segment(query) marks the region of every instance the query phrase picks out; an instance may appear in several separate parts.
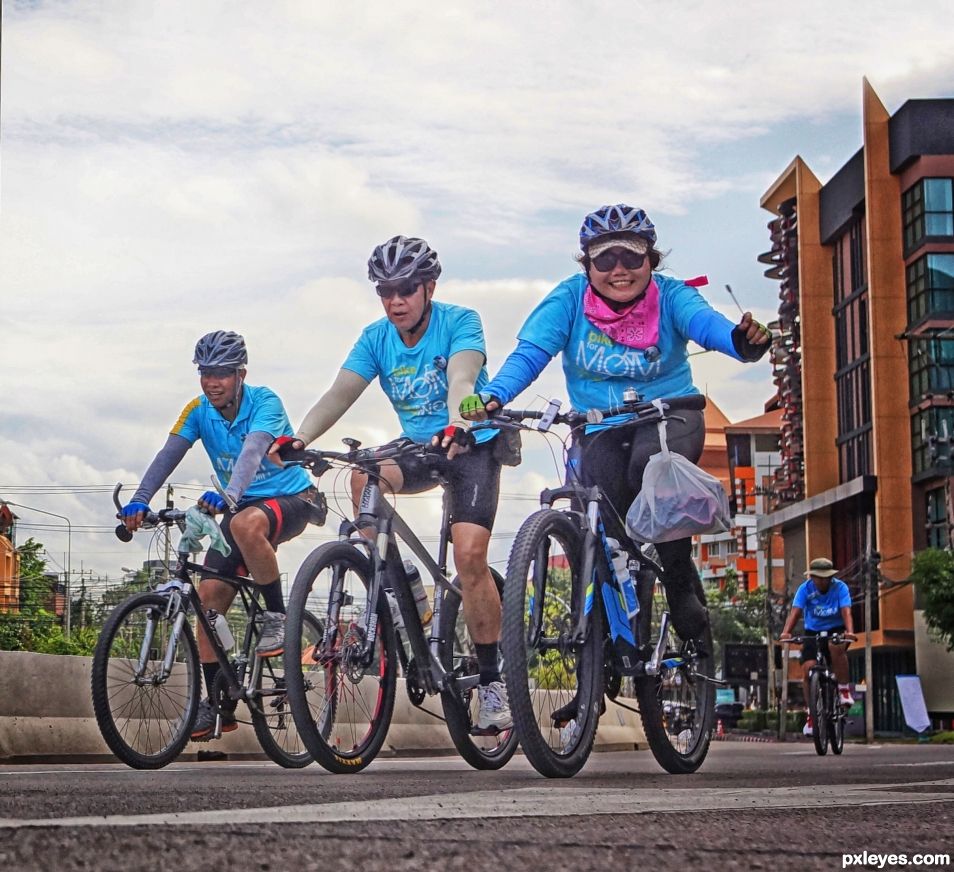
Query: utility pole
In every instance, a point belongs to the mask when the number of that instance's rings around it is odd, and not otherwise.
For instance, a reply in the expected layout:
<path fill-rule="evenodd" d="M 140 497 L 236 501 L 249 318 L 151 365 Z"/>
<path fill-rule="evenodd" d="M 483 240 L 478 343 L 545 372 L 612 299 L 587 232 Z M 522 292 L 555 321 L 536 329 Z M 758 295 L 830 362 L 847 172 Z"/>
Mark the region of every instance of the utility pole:
<path fill-rule="evenodd" d="M 874 744 L 874 702 L 872 640 L 873 587 L 877 579 L 877 568 L 881 556 L 873 549 L 872 524 L 872 517 L 870 513 L 866 516 L 866 545 L 864 565 L 864 604 L 865 626 L 865 648 L 864 659 L 866 694 L 865 699 L 865 732 L 867 744 Z"/>

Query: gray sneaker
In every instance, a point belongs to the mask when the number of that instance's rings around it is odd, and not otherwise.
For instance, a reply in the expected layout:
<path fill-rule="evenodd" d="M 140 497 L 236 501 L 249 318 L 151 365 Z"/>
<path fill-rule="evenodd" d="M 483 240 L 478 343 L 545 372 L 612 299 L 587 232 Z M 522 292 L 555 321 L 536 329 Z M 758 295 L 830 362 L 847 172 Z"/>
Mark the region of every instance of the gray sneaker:
<path fill-rule="evenodd" d="M 209 701 L 204 699 L 200 701 L 196 717 L 190 737 L 192 741 L 208 741 L 214 737 L 214 733 L 217 714 Z M 238 725 L 234 714 L 222 712 L 221 733 L 231 732 L 237 729 Z"/>
<path fill-rule="evenodd" d="M 477 689 L 479 704 L 478 718 L 471 732 L 474 735 L 496 735 L 512 728 L 513 724 L 506 687 L 503 682 L 498 681 L 485 685 L 479 685 Z"/>
<path fill-rule="evenodd" d="M 260 657 L 271 657 L 283 655 L 286 614 L 278 612 L 263 611 L 262 628 L 260 639 L 255 649 L 255 654 Z"/>

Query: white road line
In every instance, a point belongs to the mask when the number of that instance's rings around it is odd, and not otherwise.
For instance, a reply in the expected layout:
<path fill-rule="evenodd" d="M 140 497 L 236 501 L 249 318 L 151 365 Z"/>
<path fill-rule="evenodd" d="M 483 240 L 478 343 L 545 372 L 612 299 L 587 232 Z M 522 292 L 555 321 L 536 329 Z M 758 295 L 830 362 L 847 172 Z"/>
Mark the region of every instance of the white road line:
<path fill-rule="evenodd" d="M 437 820 L 442 819 L 586 816 L 590 815 L 664 813 L 710 810 L 726 811 L 777 808 L 804 808 L 954 802 L 954 793 L 903 792 L 904 787 L 925 785 L 921 783 L 894 785 L 821 785 L 778 788 L 621 789 L 601 789 L 541 787 L 355 801 L 262 808 L 131 815 L 94 816 L 54 819 L 0 819 L 0 829 L 77 827 L 297 823 Z M 947 787 L 954 785 L 954 779 L 940 779 L 927 784 Z"/>

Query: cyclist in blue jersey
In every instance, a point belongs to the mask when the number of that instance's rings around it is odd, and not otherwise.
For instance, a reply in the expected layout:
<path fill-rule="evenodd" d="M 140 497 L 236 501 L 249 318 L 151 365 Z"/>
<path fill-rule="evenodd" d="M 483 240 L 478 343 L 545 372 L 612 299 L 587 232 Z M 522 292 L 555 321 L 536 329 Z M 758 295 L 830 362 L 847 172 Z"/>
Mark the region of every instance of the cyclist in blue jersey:
<path fill-rule="evenodd" d="M 226 511 L 227 501 L 215 490 L 206 491 L 198 501 L 199 508 L 210 514 L 225 512 L 220 527 L 232 550 L 227 557 L 210 548 L 204 566 L 227 575 L 247 571 L 261 588 L 265 608 L 262 634 L 255 651 L 261 656 L 277 656 L 283 653 L 285 606 L 280 582 L 276 546 L 300 534 L 318 512 L 311 498 L 316 494 L 305 471 L 299 468 L 279 469 L 264 459 L 273 439 L 293 432 L 280 398 L 269 389 L 245 384 L 248 355 L 243 337 L 231 331 L 215 331 L 198 339 L 193 362 L 198 365 L 202 395 L 187 403 L 164 444 L 146 471 L 139 488 L 120 514 L 125 527 L 132 532 L 141 526 L 150 501 L 196 441 L 200 439 L 234 512 Z M 203 607 L 225 614 L 233 601 L 236 589 L 208 575 L 198 586 Z M 210 696 L 219 665 L 203 631 L 197 637 L 207 692 Z M 208 698 L 201 702 L 191 739 L 207 740 L 213 732 L 216 714 Z M 230 732 L 238 726 L 229 710 L 223 715 L 222 732 Z"/>
<path fill-rule="evenodd" d="M 286 443 L 296 450 L 316 440 L 338 421 L 374 379 L 378 380 L 402 424 L 401 438 L 445 448 L 448 458 L 436 467 L 448 483 L 451 508 L 454 562 L 461 582 L 463 614 L 476 649 L 480 674 L 478 693 L 480 705 L 475 730 L 492 735 L 512 727 L 509 703 L 499 670 L 498 648 L 501 620 L 500 599 L 486 559 L 498 500 L 501 463 L 496 433 L 486 430 L 474 435 L 456 410 L 465 396 L 487 384 L 485 345 L 480 317 L 474 310 L 433 300 L 441 266 L 436 252 L 423 239 L 397 236 L 376 247 L 368 261 L 369 273 L 386 315 L 364 329 L 329 389 L 306 415 L 293 440 L 278 440 L 269 455 L 278 463 Z M 412 458 L 382 462 L 382 485 L 394 493 L 415 494 L 435 487 L 434 468 Z M 357 471 L 350 478 L 355 512 L 367 478 Z"/>
<path fill-rule="evenodd" d="M 745 312 L 737 326 L 711 308 L 694 287 L 657 272 L 661 261 L 655 227 L 643 210 L 622 204 L 603 207 L 585 217 L 579 236 L 581 273 L 565 279 L 537 305 L 518 333 L 518 344 L 491 382 L 464 400 L 461 411 L 469 420 L 481 420 L 528 388 L 554 356 L 561 354 L 568 395 L 574 410 L 603 409 L 623 403 L 625 390 L 635 389 L 642 401 L 700 393 L 692 382 L 687 346 L 689 340 L 742 361 L 758 361 L 769 348 L 770 331 Z M 604 514 L 608 535 L 621 539 L 626 511 L 641 488 L 643 471 L 651 454 L 660 451 L 657 428 L 617 428 L 589 425 L 574 449 L 583 483 L 600 487 L 614 510 Z M 685 640 L 703 631 L 707 618 L 701 584 L 691 557 L 691 538 L 656 545 L 666 576 L 666 591 L 675 628 Z M 703 411 L 682 411 L 668 423 L 667 439 L 670 449 L 698 462 L 704 445 L 705 429 Z"/>
<path fill-rule="evenodd" d="M 849 587 L 836 577 L 837 571 L 830 559 L 824 558 L 813 559 L 805 575 L 809 577 L 798 588 L 779 640 L 783 642 L 790 640 L 792 630 L 804 613 L 804 635 L 810 637 L 803 642 L 801 653 L 803 680 L 806 704 L 810 697 L 810 670 L 817 663 L 818 641 L 814 638 L 823 631 L 853 635 L 853 622 Z M 839 703 L 850 707 L 854 701 L 851 691 L 847 653 L 848 644 L 827 644 L 832 667 L 839 683 Z M 813 735 L 813 725 L 810 713 L 803 731 L 807 735 Z"/>

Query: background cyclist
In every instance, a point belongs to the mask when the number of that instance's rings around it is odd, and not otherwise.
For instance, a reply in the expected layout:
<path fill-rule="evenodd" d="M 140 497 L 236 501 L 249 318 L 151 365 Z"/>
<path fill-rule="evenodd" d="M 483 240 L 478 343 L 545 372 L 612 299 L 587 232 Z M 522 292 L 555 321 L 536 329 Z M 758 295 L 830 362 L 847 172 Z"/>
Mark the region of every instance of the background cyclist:
<path fill-rule="evenodd" d="M 444 447 L 448 458 L 438 469 L 449 483 L 454 561 L 462 585 L 463 615 L 476 648 L 480 672 L 478 731 L 493 734 L 512 727 L 508 700 L 498 667 L 498 644 L 501 620 L 500 599 L 486 559 L 499 493 L 500 463 L 495 457 L 492 431 L 483 431 L 475 438 L 456 411 L 465 396 L 487 383 L 486 352 L 481 320 L 474 310 L 433 300 L 441 266 L 436 252 L 421 238 L 396 236 L 375 248 L 368 262 L 369 276 L 383 305 L 385 317 L 365 327 L 332 385 L 307 414 L 295 435 L 294 448 L 309 444 L 333 426 L 376 377 L 402 424 L 401 438 Z M 412 457 L 382 463 L 382 484 L 395 493 L 418 494 L 436 486 L 431 467 Z M 355 511 L 367 476 L 356 471 L 350 480 Z M 283 439 L 270 450 L 270 456 L 279 462 Z"/>
<path fill-rule="evenodd" d="M 275 547 L 301 533 L 312 516 L 313 506 L 308 499 L 314 492 L 306 472 L 299 468 L 280 469 L 265 460 L 266 451 L 275 437 L 292 434 L 291 425 L 279 397 L 269 389 L 245 384 L 248 355 L 243 337 L 233 332 L 219 330 L 198 339 L 193 362 L 198 365 L 202 395 L 187 403 L 164 444 L 146 471 L 139 488 L 120 514 L 128 531 L 139 529 L 151 498 L 159 490 L 197 439 L 201 440 L 226 494 L 239 504 L 236 513 L 226 512 L 220 527 L 233 552 L 227 557 L 210 548 L 204 565 L 225 574 L 236 574 L 245 568 L 260 587 L 265 608 L 262 634 L 255 652 L 264 657 L 283 654 L 285 609 Z M 235 596 L 234 588 L 212 577 L 204 577 L 198 588 L 203 607 L 226 613 Z M 210 696 L 219 667 L 204 631 L 197 636 L 206 689 Z M 215 712 L 208 699 L 201 701 L 191 739 L 208 740 L 215 726 Z M 225 511 L 226 503 L 216 490 L 206 491 L 198 501 L 199 507 L 211 514 Z M 223 733 L 237 728 L 233 714 L 223 713 Z"/>
<path fill-rule="evenodd" d="M 790 640 L 792 630 L 804 613 L 804 635 L 810 638 L 803 640 L 801 652 L 802 672 L 806 706 L 810 697 L 809 672 L 817 663 L 818 641 L 814 638 L 821 632 L 853 634 L 853 622 L 849 587 L 841 580 L 834 577 L 837 571 L 830 559 L 818 558 L 811 561 L 805 575 L 809 577 L 798 588 L 779 640 L 783 642 Z M 847 654 L 848 643 L 834 644 L 822 642 L 827 645 L 831 663 L 839 684 L 839 703 L 850 707 L 854 702 L 849 681 L 849 670 Z M 807 735 L 813 735 L 813 721 L 810 711 L 803 732 Z"/>
<path fill-rule="evenodd" d="M 518 344 L 491 382 L 475 395 L 465 399 L 462 413 L 471 420 L 482 420 L 488 412 L 505 405 L 532 383 L 555 355 L 561 353 L 569 400 L 576 411 L 609 407 L 622 403 L 624 390 L 634 387 L 643 401 L 699 393 L 692 381 L 687 349 L 688 340 L 743 361 L 757 361 L 769 348 L 770 332 L 746 312 L 737 326 L 711 308 L 694 287 L 656 272 L 663 257 L 656 247 L 656 229 L 643 210 L 619 204 L 603 207 L 585 217 L 579 235 L 581 273 L 563 280 L 530 314 L 518 334 Z M 641 487 L 643 471 L 650 455 L 659 451 L 657 428 L 612 429 L 589 425 L 581 439 L 581 471 L 584 485 L 598 484 L 622 519 Z M 695 590 L 702 591 L 692 558 L 690 538 L 656 545 L 666 573 L 666 592 L 676 630 L 685 640 L 696 636 L 705 628 L 707 613 Z M 696 462 L 701 456 L 705 433 L 703 411 L 679 411 L 685 422 L 670 420 L 667 432 L 669 448 Z M 604 516 L 608 535 L 626 541 L 623 528 L 608 511 Z"/>

